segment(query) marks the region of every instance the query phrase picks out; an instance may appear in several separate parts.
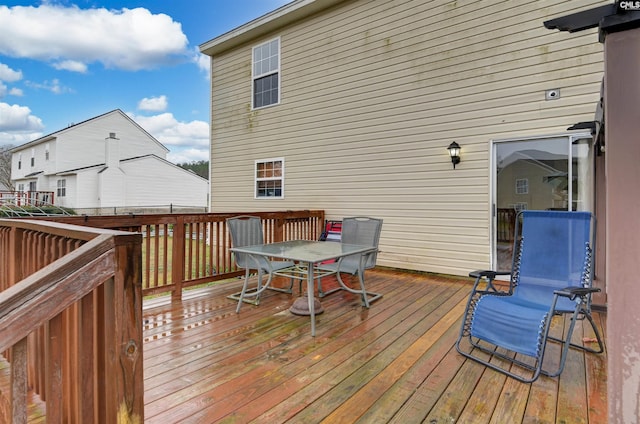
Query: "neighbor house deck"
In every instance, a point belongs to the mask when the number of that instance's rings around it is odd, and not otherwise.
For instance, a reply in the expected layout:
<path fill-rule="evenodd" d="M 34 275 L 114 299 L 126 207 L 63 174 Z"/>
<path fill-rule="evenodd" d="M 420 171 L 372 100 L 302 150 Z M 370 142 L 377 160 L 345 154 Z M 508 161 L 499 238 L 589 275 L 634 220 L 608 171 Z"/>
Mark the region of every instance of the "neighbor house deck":
<path fill-rule="evenodd" d="M 322 299 L 325 312 L 317 317 L 317 337 L 311 337 L 309 317 L 291 315 L 288 309 L 294 297 L 278 292 L 266 292 L 259 306 L 244 304 L 239 315 L 235 313 L 236 303 L 225 297 L 239 289 L 242 280 L 186 291 L 181 301 L 172 302 L 169 297 L 148 298 L 144 303 L 144 403 L 145 423 L 211 423 L 278 422 L 443 423 L 603 423 L 607 422 L 606 354 L 592 355 L 571 351 L 565 371 L 559 378 L 542 377 L 533 384 L 520 383 L 463 358 L 454 347 L 471 282 L 467 279 L 456 279 L 385 269 L 374 269 L 366 274 L 369 289 L 385 295 L 368 309 L 363 309 L 354 295 L 342 291 Z M 595 318 L 604 335 L 605 314 L 595 313 Z M 558 350 L 551 348 L 547 360 L 558 362 Z M 553 331 L 561 332 L 565 324 L 556 318 Z M 583 333 L 581 323 L 577 337 L 592 338 L 591 334 Z"/>

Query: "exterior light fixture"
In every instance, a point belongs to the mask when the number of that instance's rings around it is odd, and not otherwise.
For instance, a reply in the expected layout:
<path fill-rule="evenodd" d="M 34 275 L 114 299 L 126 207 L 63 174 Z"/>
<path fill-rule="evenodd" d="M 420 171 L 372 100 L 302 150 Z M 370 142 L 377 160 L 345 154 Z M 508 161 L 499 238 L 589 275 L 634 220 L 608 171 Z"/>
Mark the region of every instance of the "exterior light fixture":
<path fill-rule="evenodd" d="M 456 164 L 460 163 L 460 151 L 461 147 L 454 141 L 447 148 L 449 152 L 453 166 L 454 170 L 456 166 Z"/>

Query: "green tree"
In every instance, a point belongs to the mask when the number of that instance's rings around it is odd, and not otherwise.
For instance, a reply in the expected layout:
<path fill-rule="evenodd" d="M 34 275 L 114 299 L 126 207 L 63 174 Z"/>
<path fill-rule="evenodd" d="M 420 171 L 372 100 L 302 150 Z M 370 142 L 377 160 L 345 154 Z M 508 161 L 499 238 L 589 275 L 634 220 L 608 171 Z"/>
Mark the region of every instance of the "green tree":
<path fill-rule="evenodd" d="M 183 163 L 177 165 L 183 168 L 192 171 L 198 175 L 208 180 L 209 178 L 209 162 L 202 160 L 200 161 L 195 161 Z"/>
<path fill-rule="evenodd" d="M 7 145 L 3 146 L 0 146 L 0 186 L 5 186 L 8 190 L 13 191 L 15 189 L 11 181 L 11 154 L 10 150 L 15 146 L 12 145 Z"/>

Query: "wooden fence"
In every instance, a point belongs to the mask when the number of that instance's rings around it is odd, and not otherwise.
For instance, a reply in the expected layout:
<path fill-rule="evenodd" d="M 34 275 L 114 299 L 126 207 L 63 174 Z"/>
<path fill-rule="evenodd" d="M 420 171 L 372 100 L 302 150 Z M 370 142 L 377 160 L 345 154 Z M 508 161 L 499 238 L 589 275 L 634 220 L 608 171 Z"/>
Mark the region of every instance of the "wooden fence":
<path fill-rule="evenodd" d="M 144 420 L 142 345 L 141 234 L 97 229 L 34 220 L 2 219 L 0 223 L 0 360 L 0 422 L 25 423 L 30 420 L 41 420 L 51 423 L 132 422 Z"/>

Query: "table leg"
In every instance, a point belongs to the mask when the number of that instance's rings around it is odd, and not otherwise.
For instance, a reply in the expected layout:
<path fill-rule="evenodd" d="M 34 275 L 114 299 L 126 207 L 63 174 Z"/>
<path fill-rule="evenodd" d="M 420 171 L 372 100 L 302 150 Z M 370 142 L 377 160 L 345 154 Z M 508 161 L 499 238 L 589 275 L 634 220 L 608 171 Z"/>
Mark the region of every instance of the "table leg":
<path fill-rule="evenodd" d="M 309 309 L 311 322 L 311 336 L 315 338 L 315 307 L 314 284 L 314 266 L 313 262 L 308 262 L 307 287 L 307 296 L 309 305 Z"/>

